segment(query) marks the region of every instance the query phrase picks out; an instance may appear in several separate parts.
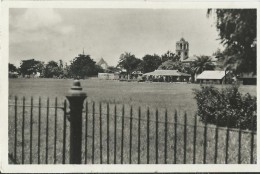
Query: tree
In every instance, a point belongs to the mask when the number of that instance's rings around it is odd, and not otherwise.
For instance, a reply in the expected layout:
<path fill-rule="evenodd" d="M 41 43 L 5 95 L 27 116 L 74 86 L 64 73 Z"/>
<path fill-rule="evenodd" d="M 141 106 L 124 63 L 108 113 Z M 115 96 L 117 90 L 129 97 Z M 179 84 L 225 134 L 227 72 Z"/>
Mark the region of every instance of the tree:
<path fill-rule="evenodd" d="M 17 67 L 14 65 L 10 63 L 9 64 L 9 72 L 17 72 Z"/>
<path fill-rule="evenodd" d="M 197 60 L 195 60 L 195 61 L 191 63 L 191 68 L 192 74 L 199 74 L 203 72 L 205 70 L 214 70 L 215 66 L 212 62 L 210 57 L 208 56 L 197 56 Z"/>
<path fill-rule="evenodd" d="M 219 55 L 219 60 L 222 61 L 223 66 L 233 69 L 239 73 L 242 72 L 252 72 L 256 73 L 256 15 L 256 9 L 217 9 L 213 10 L 208 8 L 208 16 L 213 13 L 215 13 L 217 18 L 216 23 L 216 28 L 218 29 L 221 42 L 225 47 L 225 49 L 220 57 Z"/>
<path fill-rule="evenodd" d="M 184 68 L 181 62 L 179 61 L 168 60 L 168 61 L 163 62 L 158 68 L 158 69 L 163 70 L 177 70 L 181 72 L 183 72 Z"/>
<path fill-rule="evenodd" d="M 139 67 L 142 62 L 143 61 L 135 57 L 136 56 L 128 52 L 124 52 L 126 53 L 120 55 L 119 62 L 117 66 L 118 67 L 125 69 L 127 72 L 128 78 L 129 76 L 129 75 Z"/>
<path fill-rule="evenodd" d="M 43 76 L 47 78 L 59 77 L 60 76 L 64 73 L 63 72 L 61 68 L 58 64 L 57 62 L 53 61 L 49 61 L 45 67 L 44 69 Z"/>
<path fill-rule="evenodd" d="M 37 61 L 33 59 L 28 59 L 30 60 L 22 60 L 19 70 L 20 72 L 23 76 L 25 75 L 29 75 L 36 74 L 37 72 L 42 74 L 44 67 L 44 63 L 40 61 Z"/>
<path fill-rule="evenodd" d="M 71 64 L 69 70 L 70 71 L 69 73 L 72 77 L 77 78 L 84 78 L 90 76 L 97 75 L 99 71 L 100 72 L 102 68 L 97 66 L 95 61 L 92 59 L 91 59 L 90 55 L 79 54 L 78 57 L 74 58 L 71 62 Z"/>
<path fill-rule="evenodd" d="M 170 60 L 174 62 L 181 60 L 180 59 L 180 57 L 172 52 L 170 51 L 168 51 L 160 57 L 162 57 L 161 61 L 162 59 L 162 63 L 163 62 Z"/>
<path fill-rule="evenodd" d="M 156 55 L 157 54 L 152 55 L 148 55 L 148 54 L 144 56 L 143 59 L 142 64 L 142 68 L 144 73 L 149 72 L 151 72 L 155 70 L 160 66 L 162 62 L 160 56 Z"/>

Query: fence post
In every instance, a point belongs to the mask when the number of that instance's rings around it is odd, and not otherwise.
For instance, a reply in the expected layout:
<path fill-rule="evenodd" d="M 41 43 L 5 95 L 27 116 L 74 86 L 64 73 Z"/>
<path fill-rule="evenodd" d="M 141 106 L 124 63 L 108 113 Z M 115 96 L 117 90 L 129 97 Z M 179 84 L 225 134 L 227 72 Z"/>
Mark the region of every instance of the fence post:
<path fill-rule="evenodd" d="M 83 103 L 86 97 L 86 93 L 82 91 L 82 88 L 80 84 L 80 81 L 76 80 L 73 83 L 73 85 L 69 91 L 68 95 L 66 96 L 69 102 L 70 108 L 70 164 L 81 164 L 82 160 L 81 161 L 82 142 L 81 144 L 82 138 L 82 115 Z"/>

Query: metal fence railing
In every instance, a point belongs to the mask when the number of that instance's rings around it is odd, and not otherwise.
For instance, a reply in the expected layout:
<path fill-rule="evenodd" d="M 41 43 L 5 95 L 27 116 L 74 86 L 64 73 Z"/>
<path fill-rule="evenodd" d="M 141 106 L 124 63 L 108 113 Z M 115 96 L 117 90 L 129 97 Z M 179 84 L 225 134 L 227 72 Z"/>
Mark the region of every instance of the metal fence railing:
<path fill-rule="evenodd" d="M 80 159 L 79 163 L 84 164 L 191 164 L 217 164 L 226 163 L 238 164 L 245 163 L 252 164 L 256 163 L 256 131 L 237 129 L 226 127 L 220 127 L 206 123 L 202 123 L 196 115 L 189 115 L 185 112 L 181 113 L 171 108 L 164 109 L 150 108 L 120 104 L 85 100 L 83 104 L 83 110 L 79 111 L 81 116 L 80 122 L 75 125 L 81 131 L 75 134 L 72 130 L 72 120 L 74 119 L 73 108 L 67 109 L 67 100 L 49 99 L 44 100 L 40 98 L 36 101 L 31 98 L 29 100 L 24 97 L 20 98 L 9 98 L 9 162 L 15 164 L 71 164 L 72 155 L 79 155 L 72 159 Z M 71 154 L 72 146 L 79 147 L 80 155 L 75 151 Z M 80 138 L 79 144 L 72 141 L 77 141 L 78 134 Z"/>

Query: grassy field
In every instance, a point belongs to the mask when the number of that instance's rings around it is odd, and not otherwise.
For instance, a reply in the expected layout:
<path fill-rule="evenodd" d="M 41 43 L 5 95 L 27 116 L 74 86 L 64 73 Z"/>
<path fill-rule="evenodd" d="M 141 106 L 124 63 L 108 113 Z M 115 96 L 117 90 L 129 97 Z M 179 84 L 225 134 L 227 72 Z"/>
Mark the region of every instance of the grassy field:
<path fill-rule="evenodd" d="M 194 115 L 196 111 L 196 102 L 193 94 L 192 89 L 198 89 L 200 85 L 194 84 L 149 83 L 109 81 L 90 79 L 88 80 L 81 80 L 81 85 L 88 96 L 89 112 L 88 117 L 87 142 L 83 141 L 83 147 L 87 147 L 87 156 L 83 153 L 83 159 L 90 163 L 92 162 L 92 156 L 93 126 L 94 128 L 94 146 L 95 158 L 93 163 L 100 163 L 100 122 L 102 125 L 103 162 L 106 163 L 107 152 L 106 143 L 108 139 L 106 132 L 107 121 L 106 108 L 105 104 L 110 102 L 109 139 L 110 150 L 109 148 L 110 163 L 113 163 L 114 157 L 115 119 L 114 106 L 117 105 L 117 114 L 116 121 L 117 125 L 116 148 L 117 163 L 120 163 L 122 132 L 122 104 L 125 104 L 124 142 L 123 146 L 124 150 L 123 159 L 123 163 L 129 163 L 129 130 L 130 121 L 129 116 L 131 104 L 133 107 L 133 117 L 137 118 L 137 110 L 140 105 L 141 109 L 141 145 L 140 149 L 141 163 L 146 163 L 147 141 L 146 129 L 147 131 L 146 110 L 148 106 L 151 111 L 150 118 L 155 121 L 155 108 L 159 109 L 159 141 L 159 163 L 164 163 L 164 140 L 165 136 L 164 127 L 164 112 L 167 107 L 168 113 L 168 128 L 167 163 L 173 163 L 174 153 L 174 129 L 173 118 L 175 108 L 179 112 L 178 121 L 179 122 L 177 140 L 177 163 L 183 163 L 184 145 L 183 137 L 184 129 L 182 125 L 184 121 L 183 116 L 186 110 L 188 118 L 188 124 L 193 125 L 194 121 Z M 41 151 L 40 155 L 41 163 L 45 163 L 46 153 L 46 138 L 49 137 L 48 150 L 48 156 L 49 163 L 53 163 L 54 145 L 54 132 L 55 110 L 50 108 L 48 136 L 46 126 L 46 99 L 50 96 L 50 105 L 54 106 L 54 98 L 58 96 L 58 105 L 62 106 L 66 95 L 74 80 L 54 79 L 10 79 L 9 84 L 9 104 L 14 104 L 14 96 L 18 96 L 19 100 L 17 104 L 21 104 L 22 97 L 26 96 L 26 104 L 30 106 L 30 97 L 34 97 L 34 105 L 38 105 L 38 97 L 42 96 L 41 123 Z M 57 110 L 57 163 L 61 163 L 62 149 L 63 114 L 62 110 Z M 34 134 L 32 138 L 33 145 L 33 163 L 37 163 L 38 137 L 38 125 L 39 127 L 38 114 L 39 110 L 35 107 L 32 111 L 33 115 L 33 130 Z M 230 132 L 229 151 L 228 163 L 237 163 L 238 143 L 238 136 L 237 132 Z M 207 140 L 207 163 L 214 163 L 215 129 L 208 129 Z M 202 163 L 203 159 L 203 148 L 204 140 L 203 138 L 204 128 L 199 126 L 197 130 L 196 149 L 196 163 Z M 187 126 L 187 163 L 193 163 L 193 148 L 194 126 Z M 250 134 L 243 134 L 242 139 L 243 147 L 241 151 L 242 155 L 242 163 L 250 163 Z M 9 152 L 13 152 L 14 128 L 14 106 L 9 106 Z M 225 142 L 226 130 L 220 130 L 219 133 L 218 163 L 225 163 Z M 28 152 L 30 139 L 30 108 L 25 108 L 25 154 Z M 155 163 L 155 123 L 151 120 L 150 129 L 150 163 Z M 133 119 L 133 145 L 132 157 L 133 163 L 137 163 L 137 141 L 138 119 Z M 18 107 L 18 159 L 21 159 L 21 146 L 22 108 Z M 239 90 L 243 93 L 249 93 L 256 96 L 256 86 L 241 86 Z M 94 100 L 96 104 L 94 113 L 95 117 L 95 124 L 93 124 L 93 111 L 92 106 Z M 101 104 L 102 118 L 99 117 L 99 102 L 103 103 Z M 28 163 L 29 158 L 28 153 L 25 157 L 25 163 Z M 86 128 L 84 114 L 84 118 L 83 131 Z M 198 119 L 198 125 L 203 127 L 203 125 Z M 219 84 L 218 88 L 226 87 Z M 82 132 L 84 137 L 86 136 L 85 131 Z M 66 130 L 69 131 L 69 122 Z M 254 156 L 254 162 L 256 162 L 256 156 Z M 66 149 L 68 156 L 68 145 Z"/>

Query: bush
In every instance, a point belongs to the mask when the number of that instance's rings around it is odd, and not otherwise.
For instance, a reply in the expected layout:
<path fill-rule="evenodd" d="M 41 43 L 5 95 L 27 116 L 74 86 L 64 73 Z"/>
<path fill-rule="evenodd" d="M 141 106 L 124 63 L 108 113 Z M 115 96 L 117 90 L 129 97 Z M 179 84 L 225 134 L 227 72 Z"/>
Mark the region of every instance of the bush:
<path fill-rule="evenodd" d="M 256 108 L 257 106 L 256 101 L 256 97 L 253 97 L 248 93 L 244 95 L 238 91 L 239 87 L 235 85 L 221 90 L 216 88 L 212 86 L 201 86 L 201 89 L 194 89 L 195 98 L 197 102 L 198 109 L 197 114 L 200 117 L 201 121 L 213 124 L 220 126 L 226 126 L 234 128 L 239 128 L 243 129 L 256 130 Z"/>

